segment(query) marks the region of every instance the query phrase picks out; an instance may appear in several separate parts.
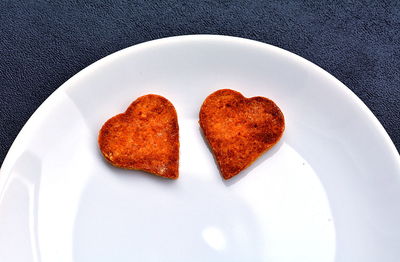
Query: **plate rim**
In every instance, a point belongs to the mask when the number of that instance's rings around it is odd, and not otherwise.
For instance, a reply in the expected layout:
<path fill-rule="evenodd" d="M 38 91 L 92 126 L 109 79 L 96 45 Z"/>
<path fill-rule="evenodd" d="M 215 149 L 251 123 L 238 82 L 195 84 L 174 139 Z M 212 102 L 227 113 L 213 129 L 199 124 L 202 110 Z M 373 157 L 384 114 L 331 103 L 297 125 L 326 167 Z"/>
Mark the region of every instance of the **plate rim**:
<path fill-rule="evenodd" d="M 194 34 L 192 35 L 184 35 L 167 37 L 148 41 L 133 45 L 112 53 L 92 63 L 75 74 L 50 94 L 32 114 L 20 130 L 7 152 L 0 169 L 0 201 L 3 197 L 4 189 L 10 174 L 10 168 L 14 163 L 17 156 L 16 154 L 19 141 L 24 138 L 29 131 L 30 124 L 41 116 L 48 105 L 52 104 L 56 97 L 61 95 L 63 91 L 70 87 L 70 83 L 78 80 L 93 71 L 102 66 L 106 66 L 114 60 L 118 60 L 120 57 L 149 48 L 159 45 L 168 44 L 185 41 L 217 41 L 234 42 L 239 44 L 267 49 L 272 52 L 276 53 L 304 66 L 316 72 L 328 80 L 336 82 L 335 91 L 342 92 L 344 96 L 354 103 L 378 133 L 385 145 L 384 147 L 390 154 L 400 174 L 400 155 L 389 135 L 381 123 L 373 113 L 361 99 L 349 88 L 331 74 L 319 66 L 308 60 L 294 53 L 273 45 L 255 40 L 232 36 L 207 34 Z"/>

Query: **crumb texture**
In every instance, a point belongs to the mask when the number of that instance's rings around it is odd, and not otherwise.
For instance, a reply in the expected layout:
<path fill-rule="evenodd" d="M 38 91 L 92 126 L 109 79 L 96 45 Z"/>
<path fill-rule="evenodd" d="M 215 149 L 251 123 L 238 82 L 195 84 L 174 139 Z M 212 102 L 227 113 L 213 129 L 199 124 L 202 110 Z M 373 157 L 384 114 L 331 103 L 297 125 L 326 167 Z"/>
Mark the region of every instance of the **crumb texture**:
<path fill-rule="evenodd" d="M 277 105 L 272 101 L 263 97 L 258 97 L 246 98 L 241 93 L 227 89 L 223 89 L 213 93 L 206 98 L 201 108 L 199 116 L 200 125 L 217 161 L 222 175 L 225 179 L 229 179 L 236 175 L 247 167 L 261 155 L 275 145 L 280 139 L 283 133 L 285 127 L 285 123 L 283 114 Z"/>
<path fill-rule="evenodd" d="M 115 116 L 108 120 L 102 127 L 99 133 L 98 140 L 100 149 L 104 157 L 114 166 L 129 169 L 142 170 L 160 176 L 174 179 L 178 178 L 179 160 L 179 129 L 176 111 L 171 102 L 161 96 L 151 94 L 140 97 L 132 103 L 124 113 Z"/>

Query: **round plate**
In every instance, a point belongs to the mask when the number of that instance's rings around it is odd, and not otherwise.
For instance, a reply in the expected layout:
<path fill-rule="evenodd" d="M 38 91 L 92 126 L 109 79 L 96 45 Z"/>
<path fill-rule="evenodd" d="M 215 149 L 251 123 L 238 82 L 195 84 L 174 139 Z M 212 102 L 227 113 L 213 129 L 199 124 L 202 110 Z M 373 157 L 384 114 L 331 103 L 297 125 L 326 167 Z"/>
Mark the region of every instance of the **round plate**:
<path fill-rule="evenodd" d="M 125 49 L 96 62 L 73 77 L 48 98 L 27 123 L 12 146 L 2 166 L 0 177 L 0 261 L 82 262 L 87 261 L 317 261 L 398 261 L 400 255 L 400 160 L 394 145 L 380 124 L 367 108 L 350 90 L 329 74 L 306 60 L 281 49 L 254 41 L 229 37 L 204 35 L 175 37 L 148 42 Z M 280 142 L 239 175 L 226 182 L 222 178 L 198 126 L 198 114 L 201 104 L 208 94 L 222 88 L 235 89 L 248 97 L 263 96 L 275 100 L 286 117 L 286 130 Z M 176 106 L 180 127 L 180 179 L 173 181 L 138 171 L 123 170 L 113 167 L 104 161 L 98 149 L 97 136 L 99 129 L 107 119 L 125 110 L 130 103 L 138 97 L 150 93 L 163 95 Z"/>

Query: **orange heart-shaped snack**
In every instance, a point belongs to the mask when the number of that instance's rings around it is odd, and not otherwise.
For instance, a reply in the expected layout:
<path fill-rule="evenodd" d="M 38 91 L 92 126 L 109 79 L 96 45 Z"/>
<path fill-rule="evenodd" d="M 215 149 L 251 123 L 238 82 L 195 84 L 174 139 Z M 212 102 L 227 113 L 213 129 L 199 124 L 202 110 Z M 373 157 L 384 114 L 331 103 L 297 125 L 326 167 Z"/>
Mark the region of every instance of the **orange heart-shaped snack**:
<path fill-rule="evenodd" d="M 272 101 L 263 97 L 258 97 L 246 98 L 241 93 L 227 89 L 223 89 L 215 92 L 208 96 L 203 103 L 199 116 L 199 123 L 219 165 L 220 171 L 224 179 L 229 179 L 236 175 L 247 167 L 261 155 L 275 145 L 280 139 L 285 128 L 284 117 L 278 106 Z"/>
<path fill-rule="evenodd" d="M 113 165 L 119 167 L 129 169 L 142 170 L 156 175 L 173 179 L 178 178 L 179 155 L 179 129 L 176 111 L 171 102 L 161 96 L 151 94 L 140 97 L 131 104 L 124 113 L 115 116 L 108 120 L 102 127 L 99 133 L 98 140 L 100 149 L 105 158 Z"/>

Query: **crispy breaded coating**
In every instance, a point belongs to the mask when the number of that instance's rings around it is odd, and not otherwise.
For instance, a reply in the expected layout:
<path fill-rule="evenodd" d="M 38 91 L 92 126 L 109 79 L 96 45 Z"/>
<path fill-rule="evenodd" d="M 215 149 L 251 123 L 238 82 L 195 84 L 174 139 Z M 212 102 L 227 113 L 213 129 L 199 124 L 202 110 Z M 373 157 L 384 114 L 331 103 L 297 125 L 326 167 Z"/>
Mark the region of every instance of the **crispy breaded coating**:
<path fill-rule="evenodd" d="M 224 179 L 229 179 L 236 175 L 251 164 L 261 155 L 275 145 L 280 139 L 283 133 L 285 126 L 284 117 L 278 106 L 272 101 L 263 97 L 258 97 L 246 98 L 241 93 L 228 89 L 223 89 L 215 92 L 208 96 L 203 103 L 199 116 L 199 123 L 218 163 L 220 171 Z"/>
<path fill-rule="evenodd" d="M 179 129 L 176 111 L 172 103 L 163 97 L 158 95 L 151 94 L 140 97 L 131 104 L 124 113 L 115 116 L 108 120 L 102 127 L 99 133 L 98 140 L 100 149 L 104 157 L 113 165 L 117 167 L 129 169 L 142 170 L 160 176 L 173 179 L 178 179 L 179 155 Z"/>

